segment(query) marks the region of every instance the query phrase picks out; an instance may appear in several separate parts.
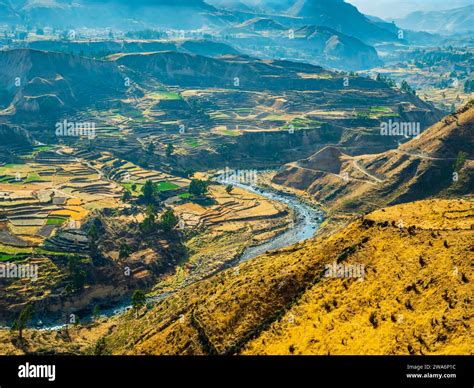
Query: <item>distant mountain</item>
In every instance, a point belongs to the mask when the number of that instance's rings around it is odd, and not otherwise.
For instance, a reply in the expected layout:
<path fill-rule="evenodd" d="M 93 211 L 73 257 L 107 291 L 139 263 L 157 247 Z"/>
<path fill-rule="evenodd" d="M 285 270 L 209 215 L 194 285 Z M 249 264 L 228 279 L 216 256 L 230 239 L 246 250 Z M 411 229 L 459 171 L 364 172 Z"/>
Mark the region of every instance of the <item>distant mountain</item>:
<path fill-rule="evenodd" d="M 383 63 L 379 58 L 375 49 L 354 37 L 346 35 L 329 28 L 311 25 L 305 26 L 295 31 L 295 38 L 287 44 L 300 48 L 303 51 L 304 55 L 308 55 L 308 61 L 312 56 L 320 65 L 335 68 L 354 70 L 358 70 L 370 68 L 382 65 Z"/>
<path fill-rule="evenodd" d="M 353 36 L 367 43 L 371 43 L 383 41 L 393 41 L 397 40 L 397 35 L 390 31 L 379 26 L 357 10 L 357 8 L 347 3 L 343 0 L 297 0 L 287 12 L 291 15 L 299 17 L 309 21 L 312 24 L 329 27 L 345 34 Z"/>
<path fill-rule="evenodd" d="M 349 36 L 328 27 L 309 25 L 298 27 L 290 27 L 282 23 L 283 20 L 277 21 L 272 18 L 256 17 L 236 25 L 223 31 L 229 41 L 242 52 L 255 57 L 275 58 L 285 58 L 289 60 L 302 61 L 333 69 L 352 71 L 367 69 L 379 66 L 383 64 L 374 48 L 364 43 L 355 37 Z M 269 51 L 267 47 L 273 47 Z"/>
<path fill-rule="evenodd" d="M 245 29 L 253 31 L 257 31 L 286 30 L 289 28 L 281 24 L 270 18 L 256 17 L 258 18 L 253 18 L 242 23 L 236 26 L 235 28 L 240 29 Z"/>
<path fill-rule="evenodd" d="M 2 0 L 4 1 L 0 1 L 0 22 L 18 22 L 21 20 L 20 16 L 13 7 L 10 1 L 8 0 Z"/>
<path fill-rule="evenodd" d="M 207 3 L 220 8 L 240 11 L 245 12 L 255 12 L 256 10 L 254 7 L 242 1 L 236 0 L 206 0 Z"/>
<path fill-rule="evenodd" d="M 122 97 L 126 90 L 123 79 L 118 68 L 114 62 L 99 61 L 67 54 L 21 49 L 6 51 L 0 51 L 0 90 L 4 91 L 0 96 L 0 103 L 12 112 L 37 113 L 57 115 L 61 110 L 73 108 L 79 109 L 85 105 L 94 104 L 103 98 Z"/>
<path fill-rule="evenodd" d="M 469 6 L 448 10 L 424 12 L 423 11 L 419 11 L 411 13 L 404 18 L 396 20 L 396 22 L 400 27 L 417 31 L 422 31 L 447 34 L 474 31 L 474 5 L 469 5 Z"/>
<path fill-rule="evenodd" d="M 26 20 L 37 25 L 46 25 L 64 28 L 79 27 L 103 28 L 110 27 L 132 29 L 156 26 L 163 28 L 174 28 L 178 29 L 199 28 L 207 24 L 212 24 L 212 20 L 220 24 L 219 16 L 212 15 L 218 10 L 201 0 L 187 0 L 183 1 L 161 0 L 154 1 L 150 0 L 131 1 L 119 0 L 102 1 L 88 0 L 81 0 L 73 2 L 66 2 L 51 0 L 30 0 L 25 2 L 16 0 L 14 4 L 17 11 Z"/>
<path fill-rule="evenodd" d="M 472 135 L 474 128 L 474 104 L 470 103 L 455 114 L 446 117 L 423 132 L 420 136 L 409 141 L 395 149 L 380 154 L 364 155 L 352 157 L 333 147 L 326 148 L 306 159 L 286 165 L 273 179 L 275 183 L 309 192 L 317 201 L 329 205 L 334 209 L 366 211 L 371 210 L 377 205 L 382 206 L 413 201 L 430 197 L 451 194 L 466 194 L 474 192 L 474 141 Z M 465 154 L 465 162 L 461 165 L 460 152 Z M 458 180 L 452 179 L 456 171 Z"/>
<path fill-rule="evenodd" d="M 147 52 L 170 51 L 174 51 L 192 54 L 197 54 L 212 57 L 216 57 L 226 55 L 235 55 L 240 53 L 237 50 L 227 44 L 201 39 L 194 40 L 162 41 L 147 41 L 139 40 L 117 41 L 112 40 L 102 41 L 89 41 L 41 40 L 28 42 L 28 47 L 37 50 L 65 52 L 83 56 L 102 56 L 106 54 Z"/>
<path fill-rule="evenodd" d="M 355 37 L 369 44 L 376 42 L 397 40 L 396 34 L 379 23 L 373 21 L 362 14 L 356 8 L 342 0 L 323 0 L 313 1 L 307 0 L 263 1 L 250 8 L 247 3 L 228 1 L 214 1 L 215 7 L 202 0 L 191 1 L 153 0 L 130 1 L 126 0 L 110 0 L 105 2 L 96 0 L 79 0 L 72 2 L 53 0 L 15 0 L 13 9 L 25 20 L 39 26 L 51 26 L 63 28 L 76 27 L 131 29 L 152 28 L 185 30 L 207 27 L 222 29 L 257 18 L 249 22 L 248 28 L 261 29 L 265 27 L 278 30 L 280 24 L 293 28 L 298 28 L 309 24 L 327 27 L 347 35 Z M 220 4 L 226 8 L 219 8 Z M 267 17 L 272 13 L 272 18 Z"/>

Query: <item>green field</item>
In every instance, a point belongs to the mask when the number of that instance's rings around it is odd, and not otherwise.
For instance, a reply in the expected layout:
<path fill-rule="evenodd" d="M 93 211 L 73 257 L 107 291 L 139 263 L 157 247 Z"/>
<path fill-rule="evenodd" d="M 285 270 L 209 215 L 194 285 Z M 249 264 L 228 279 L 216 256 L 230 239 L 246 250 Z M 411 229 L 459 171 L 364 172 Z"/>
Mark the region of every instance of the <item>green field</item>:
<path fill-rule="evenodd" d="M 149 96 L 155 99 L 164 100 L 181 100 L 182 98 L 180 94 L 166 91 L 162 91 L 158 92 L 154 92 L 149 94 Z"/>
<path fill-rule="evenodd" d="M 253 109 L 251 108 L 238 108 L 234 110 L 236 111 L 234 112 L 239 113 L 245 113 L 249 114 L 253 112 Z"/>
<path fill-rule="evenodd" d="M 378 106 L 374 106 L 369 108 L 371 112 L 389 113 L 391 113 L 393 112 L 391 108 L 390 107 Z"/>
<path fill-rule="evenodd" d="M 198 147 L 200 144 L 198 140 L 196 139 L 186 139 L 185 138 L 184 143 L 194 148 Z"/>
<path fill-rule="evenodd" d="M 285 125 L 283 128 L 286 129 L 290 129 L 292 125 L 294 129 L 306 129 L 310 128 L 319 127 L 322 123 L 316 120 L 311 119 L 307 118 L 303 117 L 305 118 L 296 118 L 292 120 L 290 124 Z"/>
<path fill-rule="evenodd" d="M 143 184 L 133 183 L 123 183 L 122 186 L 128 191 L 134 195 L 138 195 L 141 194 L 141 190 L 143 186 Z M 131 187 L 135 185 L 135 190 Z"/>
<path fill-rule="evenodd" d="M 241 135 L 239 134 L 241 133 L 237 130 L 230 130 L 226 129 L 224 130 L 220 130 L 220 134 L 221 133 L 228 136 L 233 136 L 233 137 Z"/>
<path fill-rule="evenodd" d="M 165 191 L 174 190 L 179 188 L 180 187 L 170 182 L 164 181 L 166 182 L 160 182 L 156 184 L 158 191 Z"/>
<path fill-rule="evenodd" d="M 63 224 L 66 220 L 66 218 L 58 217 L 52 217 L 47 219 L 46 225 L 59 225 Z"/>
<path fill-rule="evenodd" d="M 123 183 L 122 186 L 127 190 L 134 195 L 139 195 L 143 192 L 141 191 L 144 184 L 134 183 Z M 159 182 L 155 184 L 158 191 L 163 191 L 161 192 L 178 189 L 180 187 L 170 182 L 165 181 L 163 182 Z M 135 190 L 131 189 L 134 184 L 136 186 Z"/>

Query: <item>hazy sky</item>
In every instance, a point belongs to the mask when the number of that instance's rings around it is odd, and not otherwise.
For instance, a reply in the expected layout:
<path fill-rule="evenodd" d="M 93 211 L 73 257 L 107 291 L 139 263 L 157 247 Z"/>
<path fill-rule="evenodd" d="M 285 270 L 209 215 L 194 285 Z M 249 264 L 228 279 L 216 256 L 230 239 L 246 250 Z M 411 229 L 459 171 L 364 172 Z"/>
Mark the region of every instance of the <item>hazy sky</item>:
<path fill-rule="evenodd" d="M 449 9 L 474 4 L 474 0 L 452 0 L 448 1 L 444 0 L 346 0 L 346 2 L 353 4 L 362 12 L 368 14 L 381 17 L 388 20 L 402 17 L 413 11 L 424 10 Z"/>

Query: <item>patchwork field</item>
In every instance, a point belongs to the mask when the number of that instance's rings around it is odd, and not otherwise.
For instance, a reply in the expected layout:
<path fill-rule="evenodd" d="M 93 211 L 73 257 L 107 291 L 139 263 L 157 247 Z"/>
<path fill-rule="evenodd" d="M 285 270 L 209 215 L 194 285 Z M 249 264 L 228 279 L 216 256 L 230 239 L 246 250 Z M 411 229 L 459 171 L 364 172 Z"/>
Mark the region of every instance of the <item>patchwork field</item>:
<path fill-rule="evenodd" d="M 198 203 L 188 202 L 175 206 L 174 211 L 183 222 L 180 228 L 191 235 L 186 244 L 189 257 L 171 276 L 167 276 L 154 287 L 154 293 L 162 293 L 202 279 L 234 263 L 247 247 L 260 244 L 286 230 L 290 225 L 293 215 L 287 207 L 280 203 L 266 199 L 266 198 L 235 187 L 230 194 L 225 191 L 225 186 L 210 186 L 209 197 L 213 199 L 214 204 L 203 206 Z"/>

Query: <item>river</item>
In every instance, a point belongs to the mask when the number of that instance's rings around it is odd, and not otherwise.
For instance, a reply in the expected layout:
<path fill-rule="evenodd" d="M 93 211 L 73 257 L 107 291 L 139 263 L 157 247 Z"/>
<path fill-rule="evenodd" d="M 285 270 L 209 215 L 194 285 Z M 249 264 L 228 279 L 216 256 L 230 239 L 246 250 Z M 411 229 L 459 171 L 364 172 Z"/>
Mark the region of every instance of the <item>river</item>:
<path fill-rule="evenodd" d="M 322 211 L 306 204 L 297 197 L 279 192 L 270 189 L 238 184 L 235 185 L 237 186 L 265 197 L 285 204 L 294 211 L 295 219 L 292 226 L 284 232 L 264 243 L 260 245 L 247 248 L 240 258 L 240 262 L 248 260 L 264 253 L 267 251 L 283 248 L 308 239 L 312 237 L 320 225 L 323 219 L 323 215 Z"/>
<path fill-rule="evenodd" d="M 283 248 L 308 239 L 313 236 L 323 220 L 323 211 L 307 204 L 297 197 L 267 188 L 247 185 L 235 182 L 234 186 L 256 193 L 271 200 L 283 203 L 293 210 L 294 214 L 294 221 L 288 229 L 260 245 L 248 247 L 242 254 L 239 259 L 234 262 L 234 266 L 269 251 Z M 64 318 L 60 318 L 56 317 L 34 322 L 31 327 L 41 330 L 57 330 L 64 327 Z M 100 316 L 111 317 L 125 312 L 131 309 L 131 302 L 129 298 L 114 306 L 109 308 L 101 309 Z M 154 303 L 170 295 L 172 291 L 147 299 L 147 303 Z M 89 322 L 93 319 L 91 312 L 88 315 L 81 317 L 81 323 Z"/>

